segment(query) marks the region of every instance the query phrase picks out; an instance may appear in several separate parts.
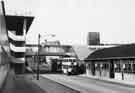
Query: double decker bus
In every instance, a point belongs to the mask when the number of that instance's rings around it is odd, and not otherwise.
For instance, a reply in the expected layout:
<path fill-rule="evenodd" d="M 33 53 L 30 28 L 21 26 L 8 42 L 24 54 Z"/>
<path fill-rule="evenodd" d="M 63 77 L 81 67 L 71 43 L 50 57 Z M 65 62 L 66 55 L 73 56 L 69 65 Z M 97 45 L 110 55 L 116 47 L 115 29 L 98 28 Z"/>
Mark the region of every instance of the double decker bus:
<path fill-rule="evenodd" d="M 62 58 L 62 72 L 65 74 L 69 75 L 78 74 L 78 61 L 77 63 L 78 60 L 76 58 L 72 57 L 68 57 L 66 58 Z"/>

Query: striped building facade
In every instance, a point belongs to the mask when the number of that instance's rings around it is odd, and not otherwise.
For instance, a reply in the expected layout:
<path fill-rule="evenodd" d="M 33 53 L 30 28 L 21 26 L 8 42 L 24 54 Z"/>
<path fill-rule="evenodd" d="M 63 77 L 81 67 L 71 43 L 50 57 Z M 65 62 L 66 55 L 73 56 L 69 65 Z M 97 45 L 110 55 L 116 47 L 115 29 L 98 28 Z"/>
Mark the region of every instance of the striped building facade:
<path fill-rule="evenodd" d="M 31 25 L 34 18 L 35 17 L 28 16 L 30 17 L 26 16 L 18 16 L 10 15 L 6 15 L 7 28 L 8 32 L 9 41 L 10 47 L 10 51 L 11 55 L 15 61 L 11 62 L 11 66 L 14 68 L 16 73 L 24 73 L 25 69 L 25 50 L 26 52 L 25 46 L 26 34 L 30 26 Z"/>

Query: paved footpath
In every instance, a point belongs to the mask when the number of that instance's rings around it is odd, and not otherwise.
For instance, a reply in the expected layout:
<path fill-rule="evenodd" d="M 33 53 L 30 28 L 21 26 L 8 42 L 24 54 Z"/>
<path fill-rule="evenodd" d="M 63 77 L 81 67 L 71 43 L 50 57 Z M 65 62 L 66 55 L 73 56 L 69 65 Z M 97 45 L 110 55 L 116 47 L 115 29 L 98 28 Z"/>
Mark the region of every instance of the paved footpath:
<path fill-rule="evenodd" d="M 0 92 L 1 93 L 47 93 L 45 91 L 35 84 L 28 79 L 24 78 L 26 77 L 20 76 L 15 76 L 13 72 L 10 72 L 7 77 L 5 82 Z"/>
<path fill-rule="evenodd" d="M 116 84 L 109 83 L 97 80 L 92 79 L 79 76 L 69 76 L 58 74 L 46 74 L 42 75 L 42 77 L 50 79 L 54 81 L 62 84 L 66 86 L 70 87 L 83 93 L 133 93 L 135 92 L 135 88 L 132 88 L 127 86 L 123 86 Z"/>
<path fill-rule="evenodd" d="M 32 74 L 18 75 L 14 75 L 14 73 L 12 72 L 10 72 L 7 77 L 6 82 L 5 82 L 3 87 L 1 91 L 0 92 L 1 93 L 78 93 L 80 92 L 73 89 L 63 85 L 50 80 L 51 79 L 47 79 L 40 77 L 39 81 L 38 79 L 37 81 L 36 78 L 34 78 Z"/>

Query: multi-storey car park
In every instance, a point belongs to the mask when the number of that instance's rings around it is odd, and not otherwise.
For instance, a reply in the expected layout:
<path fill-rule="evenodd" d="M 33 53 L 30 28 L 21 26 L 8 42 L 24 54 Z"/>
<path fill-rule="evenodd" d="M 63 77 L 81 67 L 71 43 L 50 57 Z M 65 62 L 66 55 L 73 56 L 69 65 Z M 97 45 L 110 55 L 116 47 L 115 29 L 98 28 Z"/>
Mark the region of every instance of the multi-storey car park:
<path fill-rule="evenodd" d="M 16 73 L 23 73 L 25 68 L 25 61 L 24 57 L 25 51 L 25 36 L 30 26 L 31 25 L 34 18 L 33 16 L 23 16 L 15 15 L 11 15 L 7 13 L 6 13 L 4 5 L 4 1 L 1 1 L 0 4 L 0 87 L 1 87 L 3 83 L 5 78 L 11 67 L 15 70 Z"/>

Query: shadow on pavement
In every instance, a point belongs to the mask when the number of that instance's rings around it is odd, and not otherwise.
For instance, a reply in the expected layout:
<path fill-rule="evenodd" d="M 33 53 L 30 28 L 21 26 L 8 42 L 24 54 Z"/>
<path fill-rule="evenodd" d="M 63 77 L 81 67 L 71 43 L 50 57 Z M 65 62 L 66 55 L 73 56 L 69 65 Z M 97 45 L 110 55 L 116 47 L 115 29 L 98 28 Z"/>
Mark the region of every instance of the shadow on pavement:
<path fill-rule="evenodd" d="M 5 81 L 3 85 L 2 89 L 0 93 L 46 93 L 45 90 L 43 90 L 37 85 L 30 80 L 30 79 L 24 77 L 26 76 L 22 75 L 15 75 L 14 71 L 12 70 L 10 71 L 9 72 Z"/>

